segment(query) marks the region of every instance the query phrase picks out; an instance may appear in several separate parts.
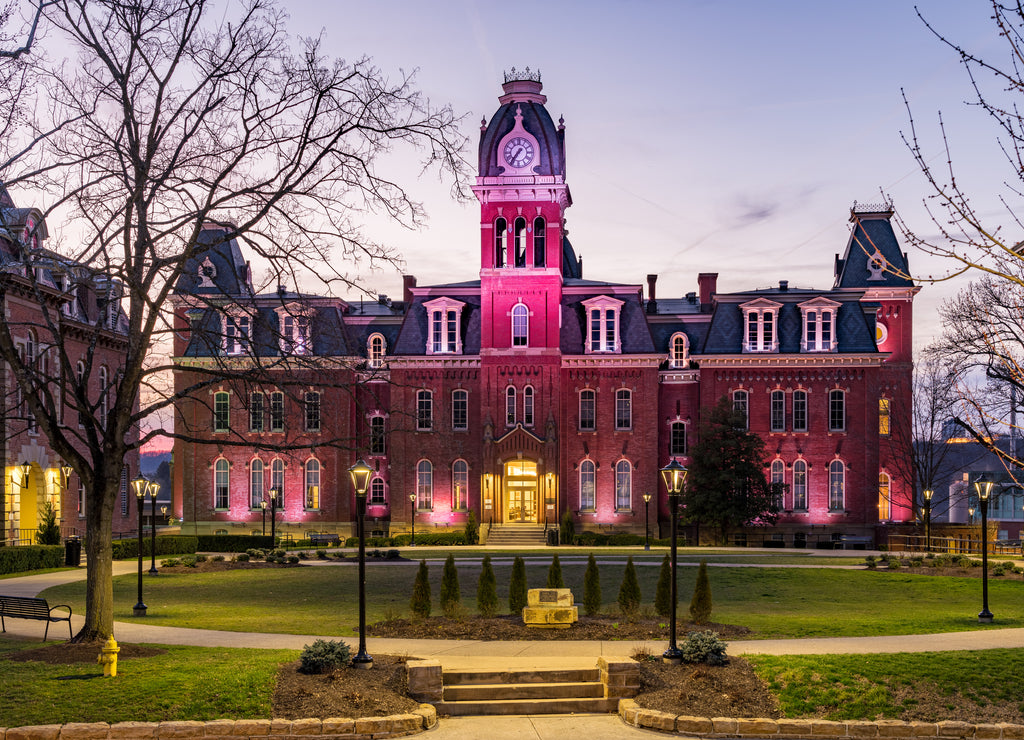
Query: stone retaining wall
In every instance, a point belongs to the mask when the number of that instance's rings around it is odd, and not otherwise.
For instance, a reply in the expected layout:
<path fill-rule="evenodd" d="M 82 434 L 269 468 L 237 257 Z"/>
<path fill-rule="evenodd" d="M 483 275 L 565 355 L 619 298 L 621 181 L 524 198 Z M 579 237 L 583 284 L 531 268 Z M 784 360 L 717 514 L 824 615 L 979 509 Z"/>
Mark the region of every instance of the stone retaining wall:
<path fill-rule="evenodd" d="M 0 740 L 211 740 L 216 738 L 234 740 L 253 738 L 261 740 L 308 740 L 313 737 L 323 740 L 371 740 L 404 736 L 418 733 L 435 726 L 437 722 L 435 707 L 425 703 L 412 713 L 368 718 L 338 718 L 286 720 L 282 719 L 193 721 L 98 723 L 75 723 L 5 728 L 0 728 Z"/>
<path fill-rule="evenodd" d="M 844 738 L 852 740 L 921 740 L 925 738 L 940 740 L 1024 740 L 1024 725 L 1004 723 L 988 724 L 975 724 L 955 721 L 929 722 L 906 722 L 898 720 L 858 721 L 829 721 L 813 719 L 721 718 L 706 718 L 672 714 L 638 707 L 634 699 L 621 699 L 619 705 L 619 716 L 629 725 L 687 736 L 706 738 L 776 738 L 780 740 L 835 740 Z"/>

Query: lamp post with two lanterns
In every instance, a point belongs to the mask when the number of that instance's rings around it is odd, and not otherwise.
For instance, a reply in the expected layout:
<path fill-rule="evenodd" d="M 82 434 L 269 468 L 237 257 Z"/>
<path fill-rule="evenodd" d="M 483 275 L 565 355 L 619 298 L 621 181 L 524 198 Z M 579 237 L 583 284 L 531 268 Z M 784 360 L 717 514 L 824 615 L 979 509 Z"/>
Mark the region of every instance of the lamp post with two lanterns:
<path fill-rule="evenodd" d="M 147 607 L 143 601 L 143 516 L 144 500 L 149 481 L 141 477 L 132 481 L 132 485 L 137 501 L 138 527 L 138 563 L 137 586 L 137 602 L 133 609 L 133 615 L 137 617 L 146 616 Z"/>
<path fill-rule="evenodd" d="M 368 669 L 373 667 L 373 659 L 366 651 L 365 630 L 365 534 L 364 522 L 366 505 L 366 497 L 369 480 L 373 470 L 360 458 L 349 470 L 352 483 L 356 497 L 358 520 L 357 520 L 359 548 L 358 553 L 358 569 L 359 627 L 359 644 L 357 654 L 351 659 L 351 665 L 358 669 Z"/>
<path fill-rule="evenodd" d="M 670 623 L 670 641 L 668 649 L 663 653 L 662 660 L 667 663 L 678 664 L 682 662 L 682 651 L 677 647 L 676 640 L 677 586 L 677 546 L 678 508 L 679 498 L 682 492 L 688 470 L 674 459 L 660 470 L 668 495 L 671 515 L 671 579 L 670 598 L 671 602 Z"/>
<path fill-rule="evenodd" d="M 151 500 L 151 566 L 148 572 L 152 575 L 157 575 L 158 571 L 155 564 L 156 534 L 156 511 L 157 507 L 156 500 L 157 495 L 160 489 L 160 484 L 155 481 L 148 481 L 146 488 Z"/>

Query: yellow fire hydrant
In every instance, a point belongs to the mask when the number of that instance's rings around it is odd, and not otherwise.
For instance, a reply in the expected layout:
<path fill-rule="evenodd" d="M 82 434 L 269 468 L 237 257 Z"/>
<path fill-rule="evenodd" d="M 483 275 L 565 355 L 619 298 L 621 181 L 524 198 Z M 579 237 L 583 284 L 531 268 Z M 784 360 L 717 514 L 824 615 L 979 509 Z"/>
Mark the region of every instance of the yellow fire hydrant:
<path fill-rule="evenodd" d="M 117 673 L 117 666 L 118 654 L 120 650 L 113 636 L 110 636 L 101 649 L 101 653 L 98 657 L 97 662 L 103 665 L 104 676 L 116 677 Z"/>

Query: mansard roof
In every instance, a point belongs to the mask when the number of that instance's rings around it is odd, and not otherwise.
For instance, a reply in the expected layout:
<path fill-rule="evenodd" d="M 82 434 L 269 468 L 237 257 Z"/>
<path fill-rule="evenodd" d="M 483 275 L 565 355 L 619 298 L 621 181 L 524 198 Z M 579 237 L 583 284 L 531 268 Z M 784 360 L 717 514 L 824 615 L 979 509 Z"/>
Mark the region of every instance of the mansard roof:
<path fill-rule="evenodd" d="M 428 337 L 428 317 L 425 303 L 440 297 L 432 292 L 428 297 L 421 294 L 415 296 L 407 312 L 392 354 L 399 355 L 424 355 Z M 444 296 L 463 303 L 460 313 L 460 330 L 462 338 L 462 355 L 476 355 L 480 353 L 481 335 L 481 299 L 478 291 L 446 292 Z"/>
<path fill-rule="evenodd" d="M 622 303 L 619 316 L 619 337 L 622 354 L 647 354 L 655 352 L 655 347 L 640 298 L 635 292 L 625 293 L 614 293 L 607 291 L 593 290 L 586 293 L 563 296 L 562 307 L 562 322 L 560 332 L 560 350 L 566 354 L 583 354 L 585 350 L 585 341 L 587 321 L 584 303 L 590 299 L 612 295 Z M 615 284 L 590 282 L 595 288 Z"/>
<path fill-rule="evenodd" d="M 537 164 L 531 168 L 533 174 L 544 176 L 565 176 L 564 128 L 555 124 L 543 103 L 547 99 L 539 93 L 542 87 L 538 79 L 534 81 L 523 80 L 507 82 L 505 86 L 506 94 L 500 97 L 502 105 L 488 123 L 480 138 L 478 176 L 483 177 L 496 177 L 502 175 L 505 168 L 500 164 L 497 149 L 502 138 L 514 128 L 517 111 L 522 114 L 522 127 L 537 140 L 539 147 Z"/>
<path fill-rule="evenodd" d="M 836 258 L 834 288 L 848 289 L 879 288 L 905 288 L 914 287 L 914 281 L 910 279 L 907 256 L 901 249 L 890 221 L 893 212 L 891 206 L 868 206 L 855 204 L 851 211 L 851 221 L 854 225 L 843 258 Z M 871 269 L 873 261 L 879 253 L 884 261 L 884 269 Z"/>
<path fill-rule="evenodd" d="M 249 273 L 249 267 L 242 254 L 237 238 L 225 238 L 226 233 L 225 228 L 218 226 L 210 226 L 202 230 L 197 240 L 198 245 L 195 256 L 188 260 L 175 286 L 175 292 L 209 296 L 219 295 L 237 297 L 252 295 L 251 277 Z"/>

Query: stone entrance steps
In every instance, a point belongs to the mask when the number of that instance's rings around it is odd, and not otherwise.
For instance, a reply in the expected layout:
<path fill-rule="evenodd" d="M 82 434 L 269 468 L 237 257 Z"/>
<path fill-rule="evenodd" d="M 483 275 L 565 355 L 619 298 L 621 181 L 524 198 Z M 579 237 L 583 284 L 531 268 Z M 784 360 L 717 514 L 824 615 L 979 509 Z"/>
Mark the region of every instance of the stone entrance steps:
<path fill-rule="evenodd" d="M 488 533 L 486 545 L 490 547 L 516 548 L 522 546 L 542 546 L 546 544 L 544 524 L 522 524 L 506 524 L 492 525 Z"/>
<path fill-rule="evenodd" d="M 617 711 L 619 696 L 607 698 L 600 668 L 587 669 L 549 669 L 477 671 L 442 671 L 442 701 L 434 703 L 438 714 L 454 716 L 589 713 L 607 713 Z"/>

